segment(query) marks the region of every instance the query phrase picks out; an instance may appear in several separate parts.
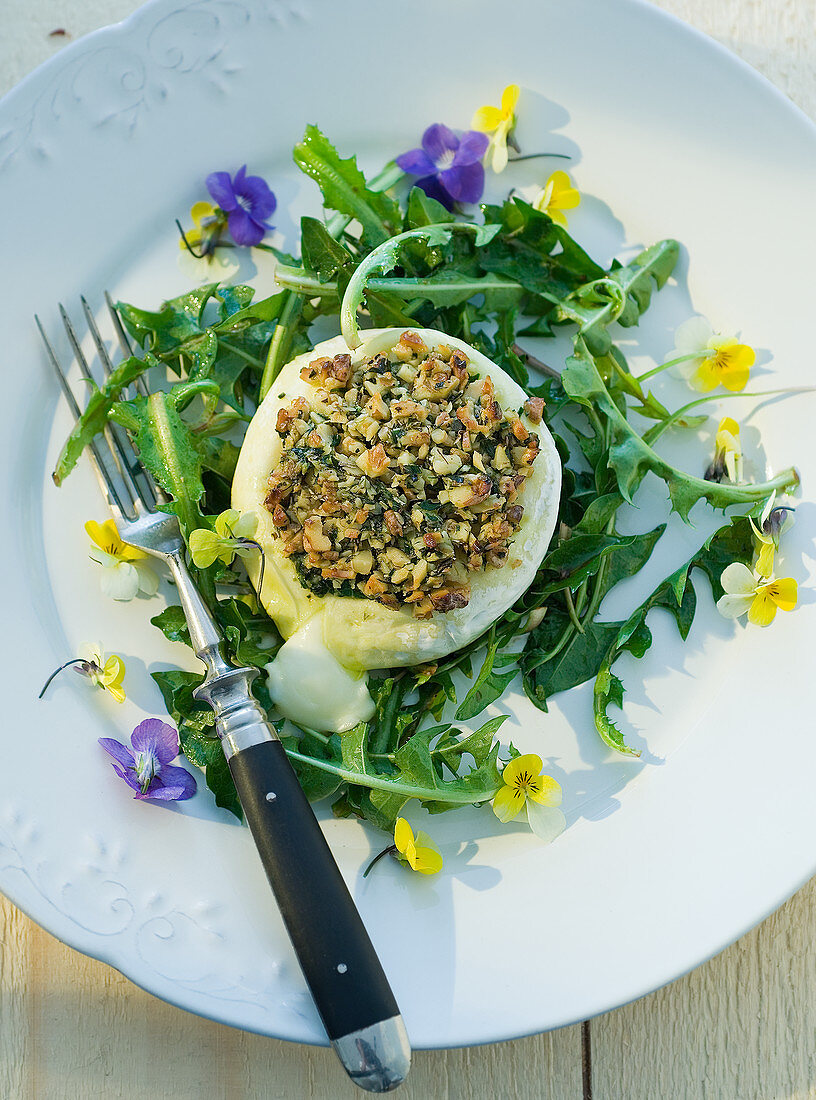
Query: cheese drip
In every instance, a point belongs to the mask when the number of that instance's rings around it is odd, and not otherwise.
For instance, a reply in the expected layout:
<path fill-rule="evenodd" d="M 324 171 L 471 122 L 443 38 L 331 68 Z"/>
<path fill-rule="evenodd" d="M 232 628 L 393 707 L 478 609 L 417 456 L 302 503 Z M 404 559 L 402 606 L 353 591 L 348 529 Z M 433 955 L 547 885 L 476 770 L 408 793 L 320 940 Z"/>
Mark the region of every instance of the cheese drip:
<path fill-rule="evenodd" d="M 286 641 L 273 661 L 266 666 L 270 696 L 283 715 L 298 724 L 320 732 L 342 732 L 374 716 L 375 704 L 367 689 L 367 678 L 364 672 L 353 672 L 340 664 L 327 647 L 324 640 L 324 615 L 322 611 L 313 616 Z"/>

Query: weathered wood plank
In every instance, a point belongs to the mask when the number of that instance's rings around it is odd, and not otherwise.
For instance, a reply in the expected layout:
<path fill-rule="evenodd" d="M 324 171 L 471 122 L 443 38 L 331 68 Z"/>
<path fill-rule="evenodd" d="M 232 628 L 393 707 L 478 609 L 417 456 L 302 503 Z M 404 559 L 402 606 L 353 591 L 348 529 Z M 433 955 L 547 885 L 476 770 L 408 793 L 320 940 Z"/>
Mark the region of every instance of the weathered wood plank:
<path fill-rule="evenodd" d="M 592 1021 L 593 1065 L 593 1092 L 595 1100 L 652 1100 L 656 1097 L 689 1100 L 798 1100 L 816 1096 L 816 879 L 763 924 L 707 964 L 648 997 Z"/>
<path fill-rule="evenodd" d="M 275 1100 L 356 1100 L 360 1091 L 346 1081 L 331 1051 L 270 1040 L 200 1019 L 155 999 L 104 964 L 77 954 L 29 921 L 7 901 L 0 898 L 0 1098 L 6 1100 L 135 1100 L 144 1096 L 171 1097 L 176 1100 L 253 1100 L 260 1095 Z M 508 1043 L 452 1051 L 416 1053 L 410 1081 L 399 1093 L 407 1100 L 479 1100 L 508 1095 L 518 1100 L 560 1100 L 581 1095 L 580 1027 Z"/>

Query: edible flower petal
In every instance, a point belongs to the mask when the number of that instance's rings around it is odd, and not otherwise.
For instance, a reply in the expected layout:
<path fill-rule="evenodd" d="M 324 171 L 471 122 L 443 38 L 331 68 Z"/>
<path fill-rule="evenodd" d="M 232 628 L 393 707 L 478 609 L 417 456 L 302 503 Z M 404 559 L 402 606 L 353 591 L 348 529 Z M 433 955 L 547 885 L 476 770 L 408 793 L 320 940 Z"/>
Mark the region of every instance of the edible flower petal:
<path fill-rule="evenodd" d="M 259 547 L 252 539 L 257 527 L 257 516 L 253 513 L 241 513 L 234 509 L 227 509 L 216 518 L 213 531 L 202 527 L 195 530 L 190 534 L 189 545 L 194 564 L 199 568 L 207 568 L 217 560 L 221 560 L 225 565 L 229 565 L 236 555 L 244 558 Z"/>
<path fill-rule="evenodd" d="M 190 215 L 194 228 L 185 232 L 184 237 L 179 237 L 179 248 L 185 252 L 188 248 L 197 249 L 201 257 L 211 258 L 219 242 L 222 231 L 226 224 L 226 215 L 208 202 L 200 201 L 191 206 Z"/>
<path fill-rule="evenodd" d="M 542 773 L 543 762 L 537 754 L 526 754 L 511 759 L 505 766 L 502 773 L 503 785 L 495 795 L 492 803 L 493 811 L 500 820 L 505 823 L 516 818 L 522 809 L 526 807 L 528 823 L 532 831 L 545 842 L 549 842 L 562 832 L 565 826 L 563 814 L 557 808 L 562 802 L 562 789 L 556 780 Z"/>
<path fill-rule="evenodd" d="M 777 610 L 790 611 L 796 607 L 798 593 L 797 582 L 792 578 L 766 578 L 759 575 L 742 563 L 736 562 L 726 567 L 721 576 L 720 582 L 725 594 L 717 601 L 717 607 L 721 614 L 729 618 L 737 618 L 747 614 L 750 622 L 760 626 L 768 626 L 775 617 Z"/>
<path fill-rule="evenodd" d="M 484 132 L 491 135 L 488 153 L 488 158 L 494 172 L 498 173 L 504 170 L 508 162 L 507 144 L 512 142 L 512 133 L 515 126 L 515 109 L 519 98 L 520 90 L 517 84 L 506 86 L 502 94 L 500 107 L 482 106 L 475 113 L 471 124 L 472 130 Z"/>
<path fill-rule="evenodd" d="M 567 172 L 556 170 L 548 178 L 542 190 L 532 204 L 535 209 L 548 215 L 552 221 L 563 227 L 567 227 L 567 219 L 563 211 L 577 207 L 582 199 Z"/>
<path fill-rule="evenodd" d="M 100 738 L 99 743 L 117 763 L 113 764 L 114 771 L 136 792 L 135 799 L 152 799 L 166 801 L 179 801 L 189 799 L 195 794 L 197 787 L 195 778 L 184 768 L 170 765 L 170 761 L 178 757 L 180 749 L 178 734 L 174 728 L 155 718 L 149 718 L 138 724 L 131 735 L 131 748 L 112 738 Z"/>
<path fill-rule="evenodd" d="M 413 870 L 423 874 L 433 874 L 439 872 L 443 865 L 443 858 L 431 838 L 424 831 L 419 831 L 415 837 L 411 826 L 405 819 L 400 817 L 396 820 L 394 835 L 394 846 L 401 862 L 405 863 Z"/>
<path fill-rule="evenodd" d="M 276 210 L 276 198 L 264 179 L 259 176 L 248 176 L 246 172 L 247 166 L 243 165 L 232 178 L 227 172 L 214 172 L 206 178 L 206 185 L 215 203 L 228 217 L 227 223 L 229 231 L 236 244 L 244 246 L 258 245 L 272 227 L 267 220 Z"/>
<path fill-rule="evenodd" d="M 679 376 L 685 378 L 692 387 L 702 392 L 710 392 L 720 385 L 732 392 L 738 392 L 744 389 L 748 381 L 751 366 L 755 363 L 756 355 L 754 349 L 748 345 L 739 343 L 736 337 L 715 333 L 707 320 L 700 316 L 695 316 L 682 323 L 675 332 L 675 358 L 681 360 L 674 368 Z"/>
<path fill-rule="evenodd" d="M 739 425 L 731 417 L 725 417 L 720 422 L 715 438 L 715 453 L 713 461 L 705 472 L 705 480 L 720 482 L 726 473 L 731 482 L 735 483 L 742 480 L 742 455 L 739 436 Z"/>
<path fill-rule="evenodd" d="M 460 138 L 446 126 L 435 122 L 424 131 L 420 147 L 396 157 L 396 164 L 406 173 L 418 177 L 417 186 L 451 210 L 454 202 L 475 203 L 481 198 L 484 188 L 484 169 L 481 162 L 490 141 L 484 133 L 469 131 Z"/>
<path fill-rule="evenodd" d="M 754 568 L 761 577 L 770 577 L 773 573 L 775 553 L 778 549 L 782 534 L 791 527 L 794 521 L 794 509 L 786 506 L 775 507 L 776 493 L 774 492 L 767 501 L 757 525 L 751 517 L 750 521 L 753 531 L 757 557 Z"/>
<path fill-rule="evenodd" d="M 116 653 L 106 657 L 101 644 L 94 644 L 86 643 L 79 647 L 79 654 L 82 659 L 81 664 L 77 666 L 76 671 L 87 676 L 93 685 L 106 691 L 118 702 L 123 702 L 126 697 L 122 685 L 125 674 L 125 663 Z"/>
<path fill-rule="evenodd" d="M 89 554 L 92 560 L 104 569 L 100 583 L 103 594 L 119 601 L 130 601 L 139 593 L 149 596 L 154 595 L 158 588 L 158 576 L 147 563 L 147 555 L 140 550 L 123 542 L 119 536 L 113 519 L 101 524 L 90 520 L 85 525 L 85 529 L 94 544 Z"/>

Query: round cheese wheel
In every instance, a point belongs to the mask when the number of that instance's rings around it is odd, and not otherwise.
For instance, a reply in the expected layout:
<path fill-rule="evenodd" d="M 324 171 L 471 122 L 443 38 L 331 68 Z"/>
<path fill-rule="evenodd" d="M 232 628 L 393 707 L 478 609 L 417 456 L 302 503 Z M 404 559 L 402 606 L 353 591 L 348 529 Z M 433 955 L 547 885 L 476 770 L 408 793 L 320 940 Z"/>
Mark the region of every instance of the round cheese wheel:
<path fill-rule="evenodd" d="M 283 368 L 250 423 L 239 456 L 232 489 L 232 505 L 242 513 L 254 512 L 258 519 L 256 538 L 265 554 L 263 589 L 258 598 L 287 640 L 316 614 L 321 614 L 324 645 L 345 668 L 357 670 L 403 666 L 436 660 L 462 647 L 487 630 L 529 586 L 548 547 L 557 518 L 562 470 L 554 441 L 543 423 L 535 424 L 522 414 L 524 426 L 538 435 L 541 449 L 517 501 L 525 507 L 520 526 L 510 545 L 509 559 L 502 568 L 490 567 L 469 574 L 470 600 L 465 607 L 437 613 L 425 620 L 415 618 L 409 608 L 393 611 L 372 599 L 330 595 L 318 596 L 302 586 L 291 559 L 284 554 L 269 512 L 264 505 L 268 477 L 281 458 L 282 441 L 276 430 L 277 412 L 299 396 L 311 398 L 315 387 L 300 378 L 300 370 L 315 358 L 349 352 L 341 335 L 294 359 Z M 488 358 L 464 342 L 434 329 L 415 329 L 430 349 L 443 344 L 466 352 L 470 371 L 492 378 L 497 399 L 503 408 L 520 409 L 527 397 L 521 387 Z M 399 340 L 402 329 L 365 330 L 362 345 L 352 353 L 352 364 L 378 353 L 387 353 Z M 249 574 L 257 589 L 261 564 L 252 561 Z"/>

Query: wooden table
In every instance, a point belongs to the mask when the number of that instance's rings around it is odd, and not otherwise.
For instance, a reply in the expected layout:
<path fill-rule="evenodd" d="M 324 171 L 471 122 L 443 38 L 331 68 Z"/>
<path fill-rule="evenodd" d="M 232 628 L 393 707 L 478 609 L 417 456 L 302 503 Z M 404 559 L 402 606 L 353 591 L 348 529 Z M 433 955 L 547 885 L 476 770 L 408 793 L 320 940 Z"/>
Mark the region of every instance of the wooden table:
<path fill-rule="evenodd" d="M 416 1054 L 410 1082 L 399 1093 L 406 1100 L 482 1100 L 511 1097 L 515 1100 L 563 1100 L 593 1096 L 597 1100 L 791 1100 L 816 1096 L 816 883 L 815 879 L 767 921 L 710 962 L 657 993 L 585 1024 L 522 1040 L 478 1048 Z M 75 1100 L 155 1098 L 233 1100 L 341 1100 L 362 1095 L 344 1079 L 331 1052 L 262 1038 L 202 1020 L 151 997 L 108 966 L 75 953 L 41 930 L 10 904 L 0 898 L 0 1100 Z M 816 0 L 659 0 L 659 5 L 712 35 L 746 59 L 816 119 Z M 139 5 L 132 0 L 4 0 L 0 52 L 0 94 L 72 39 L 126 16 Z M 767 228 L 773 233 L 773 201 L 769 195 Z"/>

